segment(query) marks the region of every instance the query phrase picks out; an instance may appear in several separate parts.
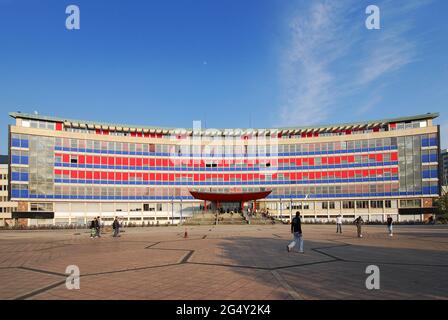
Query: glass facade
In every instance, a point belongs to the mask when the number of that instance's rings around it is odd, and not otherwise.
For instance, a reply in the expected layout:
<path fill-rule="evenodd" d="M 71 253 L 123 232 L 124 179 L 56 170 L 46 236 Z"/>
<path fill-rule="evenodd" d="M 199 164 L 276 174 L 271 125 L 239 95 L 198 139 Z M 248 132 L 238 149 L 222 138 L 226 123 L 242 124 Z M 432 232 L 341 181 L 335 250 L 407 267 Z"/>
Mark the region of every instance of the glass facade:
<path fill-rule="evenodd" d="M 189 190 L 221 192 L 245 192 L 273 189 L 268 199 L 302 199 L 307 196 L 315 199 L 391 197 L 404 196 L 437 196 L 439 192 L 438 173 L 438 142 L 436 134 L 421 134 L 395 137 L 308 143 L 304 140 L 294 143 L 282 144 L 277 137 L 264 139 L 262 144 L 253 143 L 241 144 L 241 137 L 235 137 L 236 143 L 229 144 L 225 141 L 214 145 L 195 145 L 188 149 L 175 141 L 167 143 L 140 143 L 71 138 L 13 133 L 11 137 L 11 197 L 17 199 L 67 199 L 102 200 L 192 200 Z M 364 208 L 365 204 L 349 201 L 343 206 Z M 46 127 L 51 133 L 55 126 L 46 126 L 39 121 L 38 127 Z"/>

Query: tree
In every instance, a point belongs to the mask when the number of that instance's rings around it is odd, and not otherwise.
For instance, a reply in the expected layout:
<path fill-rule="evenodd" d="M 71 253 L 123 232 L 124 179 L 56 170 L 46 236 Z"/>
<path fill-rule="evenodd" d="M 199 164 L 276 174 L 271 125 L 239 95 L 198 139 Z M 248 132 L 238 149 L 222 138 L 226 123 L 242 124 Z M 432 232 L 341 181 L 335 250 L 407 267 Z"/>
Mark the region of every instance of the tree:
<path fill-rule="evenodd" d="M 444 190 L 441 195 L 435 201 L 435 205 L 437 209 L 437 213 L 448 219 L 448 191 L 446 190 Z"/>

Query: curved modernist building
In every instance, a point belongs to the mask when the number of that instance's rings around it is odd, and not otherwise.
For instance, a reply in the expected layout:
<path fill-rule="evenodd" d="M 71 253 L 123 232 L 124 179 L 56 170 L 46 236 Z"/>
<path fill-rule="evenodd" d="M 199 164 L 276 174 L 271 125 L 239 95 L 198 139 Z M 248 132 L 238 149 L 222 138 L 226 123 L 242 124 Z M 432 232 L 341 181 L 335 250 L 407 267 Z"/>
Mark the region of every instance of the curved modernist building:
<path fill-rule="evenodd" d="M 394 215 L 395 220 L 422 220 L 433 212 L 433 199 L 440 193 L 438 160 L 439 150 L 439 128 L 431 122 L 439 115 L 434 113 L 400 118 L 321 126 L 268 129 L 204 129 L 195 123 L 192 129 L 156 127 L 101 123 L 21 113 L 10 113 L 16 124 L 10 126 L 10 199 L 18 202 L 18 211 L 12 215 L 16 218 L 27 219 L 27 223 L 53 223 L 57 224 L 84 223 L 94 216 L 102 216 L 103 221 L 110 221 L 117 215 L 136 223 L 175 223 L 202 210 L 262 209 L 277 217 L 288 219 L 299 209 L 305 219 L 329 220 L 340 214 L 349 220 L 361 214 L 366 220 L 384 220 L 388 214 Z"/>

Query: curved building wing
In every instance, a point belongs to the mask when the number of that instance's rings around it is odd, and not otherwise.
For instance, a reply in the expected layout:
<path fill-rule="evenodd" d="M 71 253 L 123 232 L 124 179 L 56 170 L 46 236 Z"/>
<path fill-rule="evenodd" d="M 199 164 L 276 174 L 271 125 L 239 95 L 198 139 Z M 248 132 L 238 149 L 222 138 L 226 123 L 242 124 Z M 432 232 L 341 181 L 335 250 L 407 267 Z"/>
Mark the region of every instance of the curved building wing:
<path fill-rule="evenodd" d="M 438 113 L 361 122 L 305 127 L 275 128 L 206 129 L 196 126 L 192 128 L 170 128 L 103 123 L 15 112 L 10 114 L 16 121 L 9 129 L 10 183 L 10 198 L 19 204 L 14 217 L 28 219 L 26 223 L 83 224 L 99 214 L 107 223 L 117 214 L 129 222 L 142 223 L 175 223 L 204 209 L 205 193 L 224 195 L 219 199 L 211 199 L 205 206 L 211 210 L 219 208 L 218 202 L 236 201 L 245 209 L 268 210 L 270 214 L 278 218 L 288 220 L 295 211 L 300 210 L 305 220 L 329 220 L 341 213 L 346 220 L 361 215 L 367 220 L 383 221 L 388 214 L 395 215 L 395 220 L 423 220 L 434 212 L 433 199 L 439 195 L 440 185 L 438 162 L 439 146 L 439 126 L 432 124 Z M 265 195 L 251 199 L 248 195 Z M 47 219 L 33 219 L 33 215 Z"/>

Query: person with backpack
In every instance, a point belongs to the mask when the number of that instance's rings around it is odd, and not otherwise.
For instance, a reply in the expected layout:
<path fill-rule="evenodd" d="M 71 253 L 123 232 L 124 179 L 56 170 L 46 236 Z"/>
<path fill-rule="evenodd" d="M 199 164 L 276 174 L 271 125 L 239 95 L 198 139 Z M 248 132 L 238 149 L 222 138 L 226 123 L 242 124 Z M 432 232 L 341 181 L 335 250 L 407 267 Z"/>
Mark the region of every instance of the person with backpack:
<path fill-rule="evenodd" d="M 290 252 L 295 247 L 298 242 L 299 244 L 299 251 L 300 253 L 304 253 L 303 242 L 303 238 L 301 226 L 300 212 L 298 211 L 297 210 L 296 215 L 292 220 L 291 225 L 291 233 L 293 233 L 294 237 L 293 241 L 288 245 L 287 246 L 287 251 Z"/>
<path fill-rule="evenodd" d="M 120 224 L 117 217 L 115 217 L 115 218 L 112 225 L 113 231 L 114 229 L 113 237 L 120 237 L 119 232 Z"/>
<path fill-rule="evenodd" d="M 342 235 L 342 216 L 339 214 L 336 219 L 337 230 L 336 233 L 341 233 Z"/>
<path fill-rule="evenodd" d="M 393 236 L 393 220 L 391 216 L 389 214 L 387 217 L 387 226 L 389 234 L 389 236 Z"/>
<path fill-rule="evenodd" d="M 354 224 L 356 225 L 357 229 L 357 234 L 359 238 L 360 238 L 364 237 L 362 236 L 362 232 L 361 228 L 364 221 L 363 220 L 361 216 L 360 216 L 354 220 Z"/>

